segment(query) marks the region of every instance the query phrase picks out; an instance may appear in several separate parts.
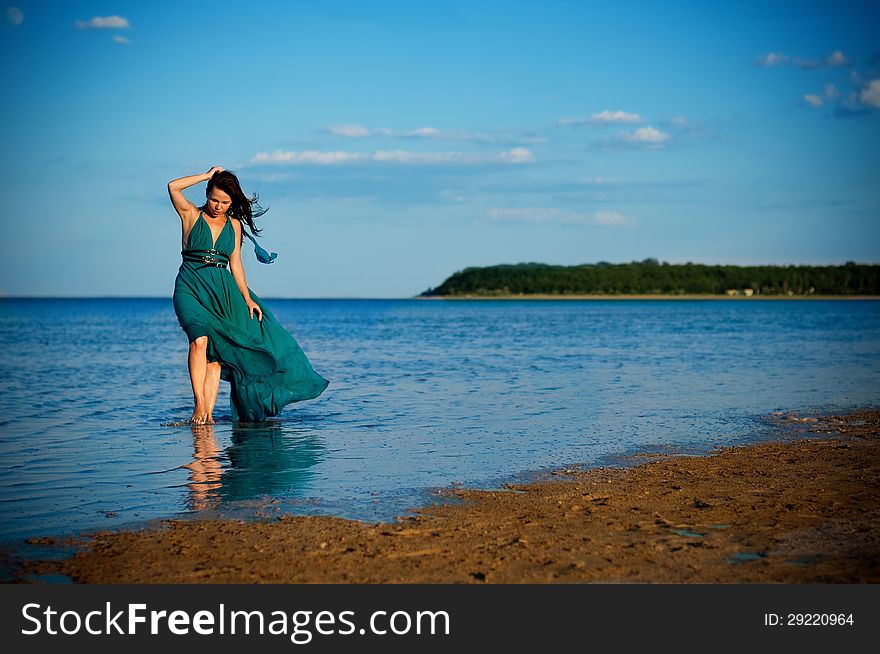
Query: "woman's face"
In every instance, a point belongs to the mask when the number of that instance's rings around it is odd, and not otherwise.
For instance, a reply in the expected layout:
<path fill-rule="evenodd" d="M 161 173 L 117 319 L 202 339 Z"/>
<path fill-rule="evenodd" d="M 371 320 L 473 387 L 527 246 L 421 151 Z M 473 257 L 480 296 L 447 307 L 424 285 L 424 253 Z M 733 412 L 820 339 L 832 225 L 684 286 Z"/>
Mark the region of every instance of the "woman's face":
<path fill-rule="evenodd" d="M 228 210 L 231 204 L 231 199 L 229 195 L 223 191 L 217 188 L 212 188 L 207 197 L 207 208 L 210 214 L 215 218 L 220 217 Z"/>

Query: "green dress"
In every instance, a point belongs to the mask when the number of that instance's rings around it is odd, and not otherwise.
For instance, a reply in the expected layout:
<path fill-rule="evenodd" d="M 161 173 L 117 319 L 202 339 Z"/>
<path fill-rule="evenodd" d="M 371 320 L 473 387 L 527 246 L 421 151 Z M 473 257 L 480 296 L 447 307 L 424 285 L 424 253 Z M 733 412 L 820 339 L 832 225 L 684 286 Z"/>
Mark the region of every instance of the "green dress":
<path fill-rule="evenodd" d="M 221 379 L 230 383 L 230 398 L 232 417 L 235 422 L 259 422 L 276 415 L 289 403 L 315 398 L 325 390 L 329 382 L 315 371 L 292 335 L 279 323 L 257 295 L 249 289 L 251 299 L 262 309 L 262 322 L 255 312 L 253 319 L 231 273 L 226 266 L 235 244 L 235 234 L 229 216 L 215 243 L 209 226 L 201 212 L 187 238 L 187 248 L 182 251 L 183 259 L 174 285 L 173 304 L 178 320 L 190 343 L 200 336 L 208 336 L 207 361 L 221 363 Z M 265 251 L 257 246 L 258 258 L 269 264 L 274 255 L 266 261 Z"/>

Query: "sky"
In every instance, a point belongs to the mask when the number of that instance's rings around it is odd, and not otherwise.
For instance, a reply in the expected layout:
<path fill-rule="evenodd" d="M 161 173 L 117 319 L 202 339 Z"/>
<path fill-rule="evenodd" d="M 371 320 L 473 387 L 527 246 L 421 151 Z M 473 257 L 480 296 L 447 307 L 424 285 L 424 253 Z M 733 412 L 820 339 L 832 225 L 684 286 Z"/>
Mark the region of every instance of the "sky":
<path fill-rule="evenodd" d="M 1 6 L 2 108 L 0 296 L 170 296 L 180 259 L 181 227 L 167 194 L 167 181 L 220 166 L 237 173 L 247 194 L 257 193 L 267 213 L 258 220 L 261 246 L 279 254 L 275 264 L 259 264 L 247 242 L 242 255 L 249 285 L 261 298 L 411 298 L 465 267 L 527 262 L 567 265 L 642 260 L 731 264 L 831 264 L 880 262 L 880 3 L 857 2 L 553 1 L 344 2 L 340 1 L 21 1 Z M 196 206 L 204 201 L 204 182 L 184 191 Z"/>

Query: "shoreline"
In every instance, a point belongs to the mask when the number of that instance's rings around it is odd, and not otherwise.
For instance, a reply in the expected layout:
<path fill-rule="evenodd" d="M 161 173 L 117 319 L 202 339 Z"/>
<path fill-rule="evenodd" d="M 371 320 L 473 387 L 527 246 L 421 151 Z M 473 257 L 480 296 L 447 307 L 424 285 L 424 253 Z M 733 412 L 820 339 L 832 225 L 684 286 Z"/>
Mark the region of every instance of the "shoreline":
<path fill-rule="evenodd" d="M 741 295 L 735 296 L 708 294 L 683 294 L 679 295 L 667 294 L 611 294 L 607 295 L 597 294 L 516 294 L 494 295 L 463 294 L 444 296 L 417 296 L 411 299 L 422 300 L 612 300 L 616 301 L 621 300 L 706 300 L 745 301 L 784 300 L 788 301 L 801 300 L 863 300 L 875 301 L 880 300 L 880 296 L 809 295 L 794 295 L 790 296 L 778 295 L 759 295 L 747 296 Z"/>
<path fill-rule="evenodd" d="M 646 453 L 629 457 L 636 466 L 559 470 L 549 479 L 492 490 L 448 489 L 443 494 L 461 502 L 424 506 L 394 522 L 372 524 L 325 516 L 286 516 L 269 523 L 226 520 L 171 520 L 141 531 L 96 533 L 82 540 L 83 550 L 67 560 L 26 562 L 18 573 L 22 582 L 35 575 L 64 575 L 79 583 L 840 583 L 880 583 L 880 410 L 867 410 L 848 415 L 806 419 L 789 416 L 778 420 L 808 430 L 808 436 L 724 448 L 703 457 Z"/>

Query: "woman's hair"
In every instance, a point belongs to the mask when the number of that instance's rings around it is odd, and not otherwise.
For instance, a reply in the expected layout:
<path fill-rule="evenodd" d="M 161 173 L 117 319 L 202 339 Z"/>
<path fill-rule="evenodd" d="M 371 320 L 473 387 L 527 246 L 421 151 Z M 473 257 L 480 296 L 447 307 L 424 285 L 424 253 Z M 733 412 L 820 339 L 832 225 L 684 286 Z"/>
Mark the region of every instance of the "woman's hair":
<path fill-rule="evenodd" d="M 252 234 L 259 235 L 260 230 L 255 226 L 254 219 L 264 214 L 269 209 L 263 209 L 258 203 L 258 197 L 256 192 L 251 199 L 245 195 L 235 174 L 231 171 L 224 170 L 215 173 L 208 182 L 206 190 L 206 197 L 210 195 L 213 188 L 217 188 L 231 197 L 231 205 L 227 212 L 230 217 L 238 219 L 249 227 Z M 207 207 L 206 202 L 201 209 Z M 242 233 L 242 243 L 245 238 Z"/>

